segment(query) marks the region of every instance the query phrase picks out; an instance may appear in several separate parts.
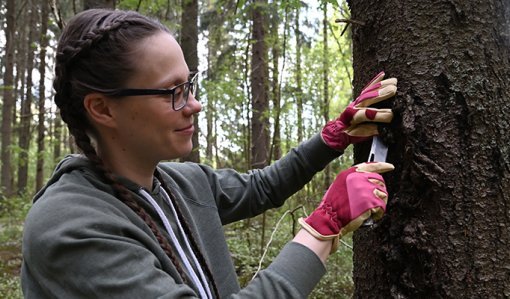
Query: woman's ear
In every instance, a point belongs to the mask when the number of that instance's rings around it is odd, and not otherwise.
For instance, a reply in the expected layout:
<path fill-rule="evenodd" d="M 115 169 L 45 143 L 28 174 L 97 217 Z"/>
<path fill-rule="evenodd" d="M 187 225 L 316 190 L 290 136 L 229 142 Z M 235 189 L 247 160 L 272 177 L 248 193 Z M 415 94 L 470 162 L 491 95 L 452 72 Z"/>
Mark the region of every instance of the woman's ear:
<path fill-rule="evenodd" d="M 110 127 L 114 126 L 114 119 L 111 112 L 111 103 L 107 97 L 102 94 L 98 93 L 91 93 L 85 96 L 83 104 L 86 111 L 90 120 L 94 123 L 105 126 Z"/>

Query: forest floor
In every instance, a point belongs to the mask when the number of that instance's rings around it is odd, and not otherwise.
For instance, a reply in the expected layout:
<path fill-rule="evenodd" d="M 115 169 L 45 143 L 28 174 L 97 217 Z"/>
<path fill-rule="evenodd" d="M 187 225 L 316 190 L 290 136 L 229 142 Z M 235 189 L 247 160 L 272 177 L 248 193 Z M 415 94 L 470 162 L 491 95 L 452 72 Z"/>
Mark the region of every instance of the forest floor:
<path fill-rule="evenodd" d="M 20 272 L 22 260 L 21 247 L 22 240 L 23 222 L 26 214 L 26 210 L 24 207 L 20 208 L 19 204 L 12 204 L 6 205 L 4 201 L 0 205 L 0 293 L 3 299 L 16 299 L 23 298 L 21 289 L 20 278 Z"/>

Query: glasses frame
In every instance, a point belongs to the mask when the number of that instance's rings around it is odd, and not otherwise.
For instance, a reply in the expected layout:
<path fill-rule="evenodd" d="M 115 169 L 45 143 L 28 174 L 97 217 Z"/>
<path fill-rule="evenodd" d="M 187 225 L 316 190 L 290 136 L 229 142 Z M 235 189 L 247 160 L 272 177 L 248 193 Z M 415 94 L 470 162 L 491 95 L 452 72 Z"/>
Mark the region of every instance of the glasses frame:
<path fill-rule="evenodd" d="M 190 90 L 193 95 L 198 87 L 198 72 L 196 73 L 190 73 L 189 77 L 192 77 L 187 81 L 179 84 L 169 89 L 164 88 L 156 89 L 143 89 L 129 88 L 117 89 L 106 91 L 102 91 L 105 95 L 114 97 L 133 96 L 158 95 L 172 95 L 172 107 L 174 111 L 178 111 L 184 108 L 188 102 Z M 175 96 L 176 90 L 184 86 L 183 95 L 184 100 L 182 104 L 176 106 Z"/>

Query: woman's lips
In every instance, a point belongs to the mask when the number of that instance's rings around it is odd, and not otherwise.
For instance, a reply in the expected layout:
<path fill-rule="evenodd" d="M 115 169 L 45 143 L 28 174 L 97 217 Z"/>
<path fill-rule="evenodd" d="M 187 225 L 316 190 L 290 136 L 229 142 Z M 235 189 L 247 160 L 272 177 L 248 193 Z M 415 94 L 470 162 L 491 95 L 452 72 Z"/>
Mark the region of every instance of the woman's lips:
<path fill-rule="evenodd" d="M 176 132 L 183 133 L 193 134 L 194 130 L 194 128 L 193 124 L 192 124 L 188 126 L 180 129 L 177 129 Z"/>

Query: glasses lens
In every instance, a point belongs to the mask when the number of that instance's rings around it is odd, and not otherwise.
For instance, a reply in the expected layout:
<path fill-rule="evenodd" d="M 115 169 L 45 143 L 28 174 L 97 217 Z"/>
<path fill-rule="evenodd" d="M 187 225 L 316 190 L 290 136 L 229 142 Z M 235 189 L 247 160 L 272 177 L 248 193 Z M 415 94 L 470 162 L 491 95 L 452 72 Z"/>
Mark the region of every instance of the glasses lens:
<path fill-rule="evenodd" d="M 178 110 L 182 109 L 186 104 L 188 100 L 190 92 L 194 95 L 198 85 L 197 74 L 195 74 L 190 81 L 187 82 L 178 87 L 173 95 L 173 109 L 177 111 Z"/>
<path fill-rule="evenodd" d="M 183 108 L 186 104 L 187 100 L 187 83 L 176 88 L 174 93 L 173 94 L 173 109 L 175 110 L 179 110 Z"/>

